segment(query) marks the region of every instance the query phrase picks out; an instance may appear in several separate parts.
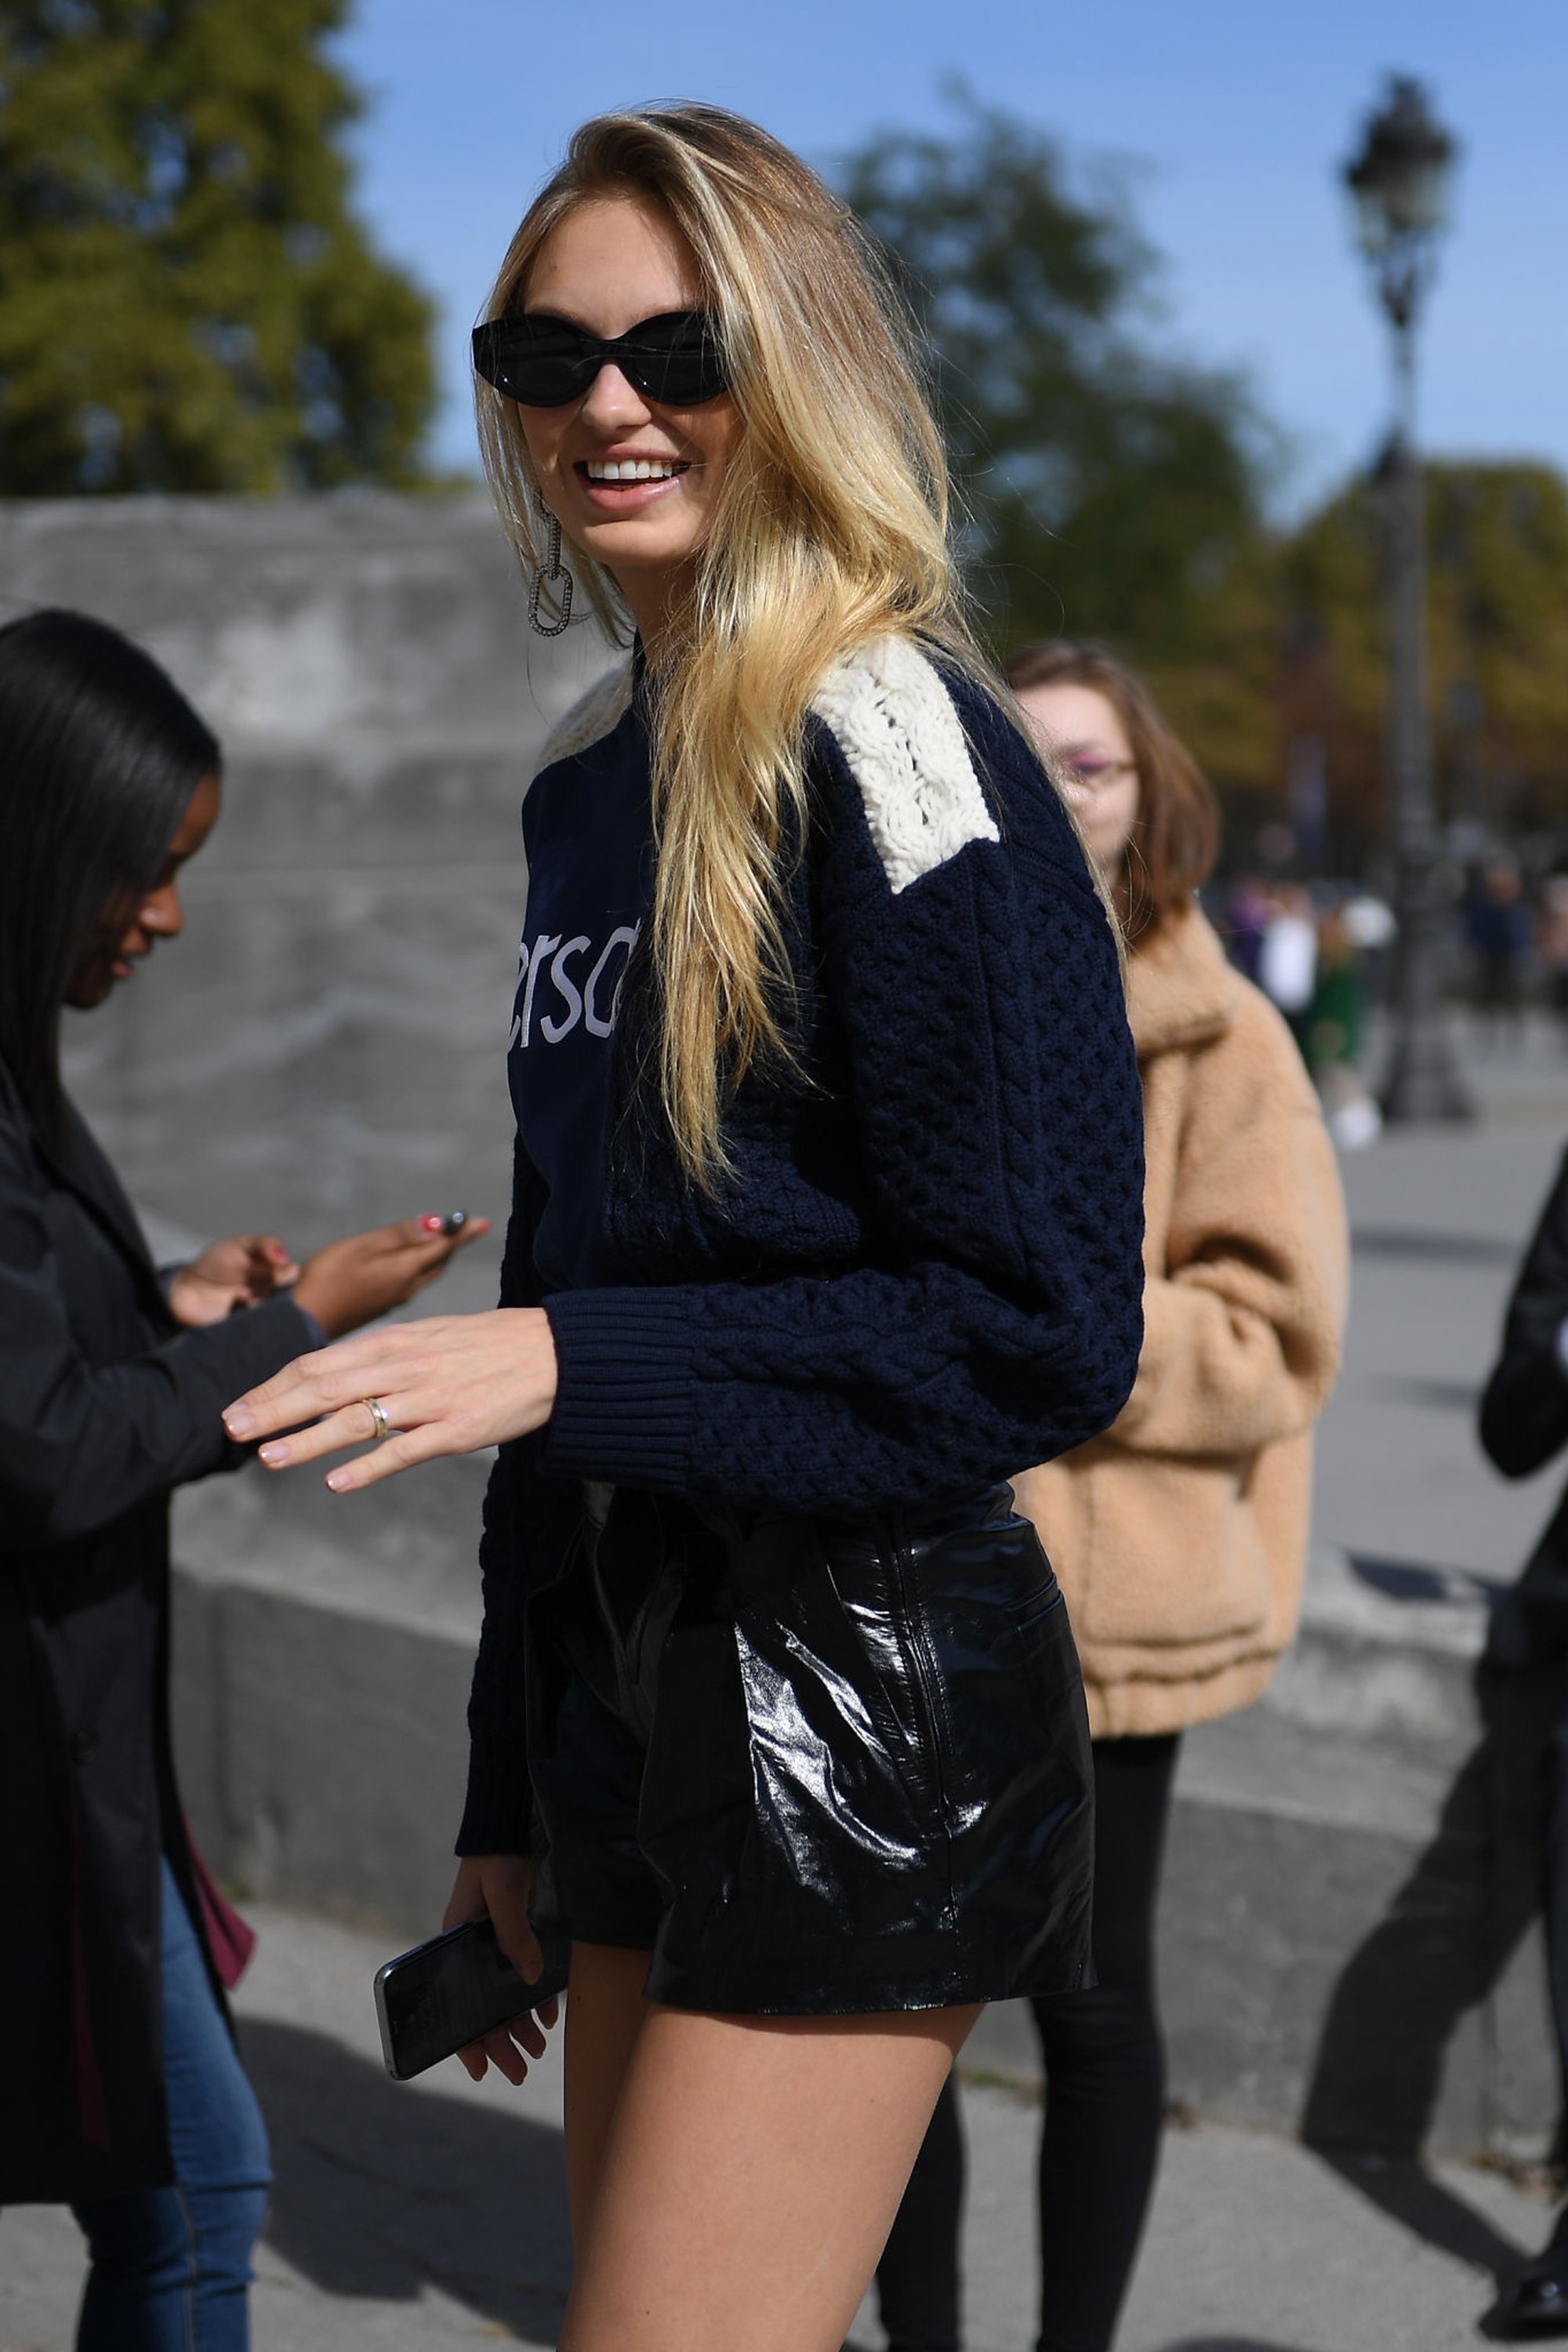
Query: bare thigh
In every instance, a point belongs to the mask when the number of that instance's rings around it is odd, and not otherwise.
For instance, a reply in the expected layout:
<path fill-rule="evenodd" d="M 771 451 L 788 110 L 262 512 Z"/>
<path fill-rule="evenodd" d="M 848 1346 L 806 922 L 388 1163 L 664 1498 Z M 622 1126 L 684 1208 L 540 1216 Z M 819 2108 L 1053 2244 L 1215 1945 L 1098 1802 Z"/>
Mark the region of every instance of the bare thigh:
<path fill-rule="evenodd" d="M 975 2007 L 851 2018 L 741 2019 L 644 2004 L 617 2092 L 604 2099 L 613 2063 L 584 2070 L 579 2126 L 599 2123 L 598 2146 L 591 2166 L 584 2132 L 576 2276 L 560 2342 L 561 2352 L 837 2352 L 883 2246 L 941 2087 L 978 2011 Z M 609 1996 L 611 1970 L 591 1970 L 586 1980 Z"/>
<path fill-rule="evenodd" d="M 647 1952 L 576 1942 L 572 1950 L 564 2032 L 564 2129 L 569 2211 L 574 2246 L 581 2249 L 613 2116 L 637 2040 L 650 2007 L 642 1991 L 650 1957 Z"/>

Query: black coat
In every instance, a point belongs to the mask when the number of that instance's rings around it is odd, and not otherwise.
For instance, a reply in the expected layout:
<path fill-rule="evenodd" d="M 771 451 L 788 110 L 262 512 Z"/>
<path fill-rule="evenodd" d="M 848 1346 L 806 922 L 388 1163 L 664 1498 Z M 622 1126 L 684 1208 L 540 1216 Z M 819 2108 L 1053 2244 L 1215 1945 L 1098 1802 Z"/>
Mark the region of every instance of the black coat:
<path fill-rule="evenodd" d="M 1479 1423 L 1482 1444 L 1497 1468 L 1511 1479 L 1531 1475 L 1568 1444 L 1568 1371 L 1559 1352 L 1558 1335 L 1568 1318 L 1568 1157 L 1566 1152 L 1520 1270 L 1508 1308 L 1500 1353 L 1483 1395 Z M 1565 1491 L 1514 1590 L 1505 1598 L 1494 1619 L 1489 1652 L 1498 1664 L 1520 1667 L 1544 1662 L 1568 1652 L 1568 1495 Z"/>
<path fill-rule="evenodd" d="M 39 1144 L 0 1065 L 0 2201 L 83 2200 L 168 2181 L 171 2173 L 161 2074 L 160 1849 L 167 1852 L 192 1902 L 191 1862 L 174 1787 L 168 1727 L 168 1497 L 174 1486 L 238 1462 L 220 1426 L 221 1406 L 312 1345 L 311 1326 L 287 1298 L 195 1332 L 175 1325 L 132 1210 L 100 1150 L 75 1114 L 58 1155 Z"/>

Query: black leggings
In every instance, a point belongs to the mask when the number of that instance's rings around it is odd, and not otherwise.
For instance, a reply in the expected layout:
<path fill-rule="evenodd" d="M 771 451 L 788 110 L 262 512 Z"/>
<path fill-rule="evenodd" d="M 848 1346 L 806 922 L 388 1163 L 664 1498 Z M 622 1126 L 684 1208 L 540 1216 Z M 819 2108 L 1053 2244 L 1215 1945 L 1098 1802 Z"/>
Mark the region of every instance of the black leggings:
<path fill-rule="evenodd" d="M 1164 2096 L 1163 2053 L 1155 2000 L 1152 1918 L 1179 1737 L 1096 1741 L 1096 1835 L 1093 1949 L 1099 1985 L 1091 1990 L 1032 2002 L 1044 2050 L 1047 2093 L 1039 2167 L 1042 2303 L 1038 2352 L 1109 2352 L 1149 2204 L 1160 2144 Z M 963 2145 L 952 2078 L 940 2099 L 878 2272 L 879 2305 L 892 2352 L 956 2352 L 961 2340 L 959 2252 L 963 2186 Z"/>

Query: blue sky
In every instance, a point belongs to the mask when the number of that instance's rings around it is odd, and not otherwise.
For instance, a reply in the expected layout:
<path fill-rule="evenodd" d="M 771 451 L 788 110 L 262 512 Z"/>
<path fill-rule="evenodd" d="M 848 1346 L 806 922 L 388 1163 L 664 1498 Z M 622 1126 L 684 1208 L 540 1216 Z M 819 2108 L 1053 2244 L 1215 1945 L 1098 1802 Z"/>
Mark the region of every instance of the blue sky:
<path fill-rule="evenodd" d="M 339 50 L 372 105 L 357 134 L 361 208 L 384 248 L 410 264 L 440 302 L 444 401 L 437 454 L 449 467 L 471 465 L 465 339 L 517 220 L 577 121 L 611 104 L 695 96 L 745 110 L 821 166 L 879 125 L 941 122 L 942 78 L 958 70 L 980 94 L 1046 127 L 1085 165 L 1109 154 L 1128 165 L 1139 220 L 1168 261 L 1160 332 L 1183 354 L 1245 369 L 1291 448 L 1281 501 L 1295 509 L 1365 457 L 1386 418 L 1386 353 L 1335 175 L 1387 70 L 1418 73 L 1464 145 L 1452 226 L 1424 341 L 1424 433 L 1430 447 L 1455 455 L 1543 456 L 1568 468 L 1568 15 L 1562 0 L 784 0 L 542 6 L 535 0 L 362 0 Z"/>

